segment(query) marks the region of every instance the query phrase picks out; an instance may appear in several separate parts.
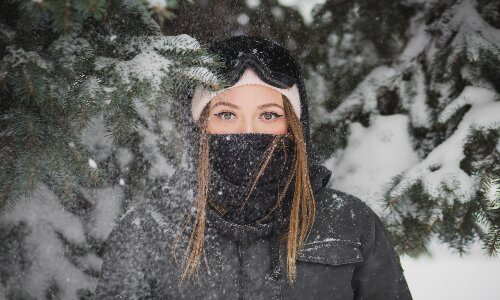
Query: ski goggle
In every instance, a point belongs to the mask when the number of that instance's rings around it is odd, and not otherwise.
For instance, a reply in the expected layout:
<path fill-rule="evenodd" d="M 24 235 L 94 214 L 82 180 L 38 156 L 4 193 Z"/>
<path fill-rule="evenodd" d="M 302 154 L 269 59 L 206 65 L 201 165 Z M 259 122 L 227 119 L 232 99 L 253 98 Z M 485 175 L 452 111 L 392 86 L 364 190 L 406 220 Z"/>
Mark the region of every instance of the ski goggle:
<path fill-rule="evenodd" d="M 234 36 L 227 39 L 216 42 L 210 46 L 210 50 L 219 56 L 224 63 L 220 71 L 229 84 L 232 85 L 236 83 L 247 67 L 252 67 L 266 83 L 281 88 L 290 88 L 296 83 L 300 77 L 300 67 L 290 51 L 274 41 L 260 37 L 250 36 Z"/>

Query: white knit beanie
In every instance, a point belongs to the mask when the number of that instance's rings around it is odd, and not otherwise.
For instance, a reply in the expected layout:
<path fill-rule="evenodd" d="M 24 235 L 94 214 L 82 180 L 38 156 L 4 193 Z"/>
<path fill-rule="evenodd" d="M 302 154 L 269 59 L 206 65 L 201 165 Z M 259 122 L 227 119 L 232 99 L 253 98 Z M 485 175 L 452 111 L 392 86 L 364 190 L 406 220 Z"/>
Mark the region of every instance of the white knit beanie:
<path fill-rule="evenodd" d="M 227 88 L 216 91 L 211 91 L 204 88 L 200 85 L 196 86 L 192 99 L 192 119 L 197 122 L 204 108 L 210 101 L 215 96 L 232 88 L 244 85 L 256 84 L 270 88 L 279 92 L 287 97 L 296 115 L 300 119 L 301 112 L 299 91 L 296 84 L 289 88 L 285 89 L 279 88 L 268 84 L 262 81 L 257 74 L 252 68 L 247 67 L 237 83 Z"/>

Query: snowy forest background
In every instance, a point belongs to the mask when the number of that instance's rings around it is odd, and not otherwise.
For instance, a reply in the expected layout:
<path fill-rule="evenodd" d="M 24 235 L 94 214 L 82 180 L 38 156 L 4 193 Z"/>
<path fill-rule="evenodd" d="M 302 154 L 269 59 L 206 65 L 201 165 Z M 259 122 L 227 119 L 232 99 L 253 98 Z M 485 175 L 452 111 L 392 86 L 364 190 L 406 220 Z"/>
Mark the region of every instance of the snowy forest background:
<path fill-rule="evenodd" d="M 402 258 L 403 268 L 415 299 L 498 299 L 500 185 L 500 0 L 408 0 L 404 1 L 322 0 L 218 1 L 133 0 L 1 0 L 0 11 L 0 299 L 90 299 L 98 277 L 106 239 L 117 219 L 135 202 L 162 196 L 169 176 L 183 165 L 183 142 L 178 107 L 182 94 L 196 83 L 217 86 L 224 82 L 214 74 L 218 62 L 204 48 L 209 41 L 243 33 L 263 35 L 280 41 L 297 55 L 303 66 L 311 107 L 312 135 L 325 165 L 334 172 L 329 186 L 356 195 L 370 205 L 384 221 Z"/>

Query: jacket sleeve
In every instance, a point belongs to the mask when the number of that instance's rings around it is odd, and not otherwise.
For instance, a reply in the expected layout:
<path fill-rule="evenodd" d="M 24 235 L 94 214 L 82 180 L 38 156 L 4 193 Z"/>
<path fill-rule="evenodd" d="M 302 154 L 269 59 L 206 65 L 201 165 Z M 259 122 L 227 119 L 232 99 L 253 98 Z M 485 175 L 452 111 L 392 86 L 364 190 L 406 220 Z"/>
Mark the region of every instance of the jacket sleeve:
<path fill-rule="evenodd" d="M 147 235 L 141 224 L 142 220 L 137 210 L 133 210 L 122 217 L 111 232 L 106 243 L 101 270 L 94 296 L 94 299 L 147 299 L 149 292 L 148 276 L 150 276 L 148 267 L 147 243 Z"/>
<path fill-rule="evenodd" d="M 387 231 L 379 218 L 371 209 L 367 208 L 368 212 L 369 227 L 366 242 L 362 245 L 362 250 L 364 261 L 356 265 L 352 281 L 352 286 L 355 294 L 354 299 L 382 299 L 386 300 L 393 299 L 412 299 L 400 262 L 399 257 L 395 251 Z"/>

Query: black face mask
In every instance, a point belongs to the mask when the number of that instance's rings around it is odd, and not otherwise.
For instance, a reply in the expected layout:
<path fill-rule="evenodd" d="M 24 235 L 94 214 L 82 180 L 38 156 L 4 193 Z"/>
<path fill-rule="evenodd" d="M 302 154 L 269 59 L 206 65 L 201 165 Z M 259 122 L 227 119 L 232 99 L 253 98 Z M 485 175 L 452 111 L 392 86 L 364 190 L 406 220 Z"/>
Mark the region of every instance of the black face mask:
<path fill-rule="evenodd" d="M 240 212 L 235 211 L 241 208 L 246 196 L 247 187 L 255 177 L 268 153 L 266 150 L 271 144 L 276 135 L 256 133 L 247 133 L 245 134 L 209 134 L 208 139 L 211 174 L 211 197 L 229 211 L 224 217 L 236 223 L 248 224 L 262 217 L 274 206 L 278 199 L 278 194 L 283 191 L 293 166 L 295 151 L 295 143 L 289 135 L 280 135 L 274 151 L 265 169 L 259 178 L 253 191 Z"/>
<path fill-rule="evenodd" d="M 250 181 L 256 175 L 265 159 L 266 150 L 271 144 L 276 135 L 271 134 L 251 133 L 244 134 L 208 134 L 210 166 L 226 180 L 238 186 L 246 186 Z M 294 143 L 291 137 L 282 134 L 279 140 L 272 156 L 264 172 L 259 179 L 257 184 L 269 184 L 277 181 L 287 174 L 290 169 L 294 153 Z"/>

